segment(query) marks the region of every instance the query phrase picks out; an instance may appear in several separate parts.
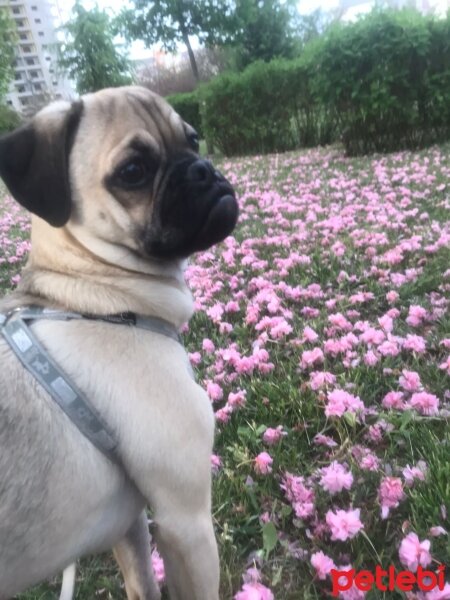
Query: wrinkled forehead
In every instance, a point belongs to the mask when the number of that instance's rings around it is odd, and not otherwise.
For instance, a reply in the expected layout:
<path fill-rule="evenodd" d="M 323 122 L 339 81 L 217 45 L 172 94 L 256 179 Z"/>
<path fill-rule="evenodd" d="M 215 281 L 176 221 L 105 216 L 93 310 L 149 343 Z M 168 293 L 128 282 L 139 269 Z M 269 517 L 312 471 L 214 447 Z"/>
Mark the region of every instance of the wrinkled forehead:
<path fill-rule="evenodd" d="M 119 144 L 125 139 L 137 135 L 148 134 L 152 136 L 162 155 L 168 154 L 170 149 L 186 143 L 186 133 L 189 128 L 167 102 L 160 97 L 144 88 L 136 87 L 126 87 L 122 88 L 103 90 L 94 94 L 83 96 L 84 112 L 80 130 L 80 136 L 87 132 L 92 136 L 93 132 L 101 140 L 102 146 L 111 148 Z"/>

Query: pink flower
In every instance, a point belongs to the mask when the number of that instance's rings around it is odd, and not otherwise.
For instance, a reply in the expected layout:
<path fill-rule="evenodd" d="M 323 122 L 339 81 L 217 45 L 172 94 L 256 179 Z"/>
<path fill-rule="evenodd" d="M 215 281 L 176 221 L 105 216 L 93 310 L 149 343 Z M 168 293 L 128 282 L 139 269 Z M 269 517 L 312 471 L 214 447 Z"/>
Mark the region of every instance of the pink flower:
<path fill-rule="evenodd" d="M 227 423 L 230 419 L 230 417 L 232 413 L 233 412 L 231 407 L 227 405 L 222 408 L 216 411 L 215 413 L 215 417 L 217 421 L 223 423 Z"/>
<path fill-rule="evenodd" d="M 399 298 L 399 294 L 395 291 L 391 291 L 387 293 L 386 296 L 387 301 L 391 304 L 395 303 Z"/>
<path fill-rule="evenodd" d="M 316 364 L 319 364 L 323 363 L 324 357 L 322 350 L 317 347 L 312 350 L 308 351 L 303 351 L 301 359 L 301 368 L 305 369 Z"/>
<path fill-rule="evenodd" d="M 287 473 L 280 487 L 285 491 L 286 498 L 291 503 L 297 517 L 304 519 L 311 517 L 314 512 L 314 503 L 315 499 L 313 490 L 309 489 L 304 483 L 303 477 L 295 476 Z"/>
<path fill-rule="evenodd" d="M 222 462 L 220 457 L 218 455 L 212 454 L 210 458 L 211 462 L 211 467 L 213 474 L 217 474 L 222 466 Z"/>
<path fill-rule="evenodd" d="M 350 331 L 353 327 L 351 323 L 340 313 L 335 313 L 337 314 L 333 314 L 329 315 L 328 319 L 331 324 L 335 327 L 344 331 Z"/>
<path fill-rule="evenodd" d="M 346 467 L 334 460 L 329 466 L 321 469 L 321 478 L 319 482 L 323 489 L 333 495 L 345 489 L 350 489 L 353 483 L 353 476 Z"/>
<path fill-rule="evenodd" d="M 314 443 L 319 445 L 323 445 L 329 447 L 336 447 L 338 444 L 330 437 L 323 434 L 316 434 L 316 435 L 313 440 Z"/>
<path fill-rule="evenodd" d="M 330 573 L 331 569 L 336 569 L 336 566 L 331 558 L 321 551 L 311 554 L 311 562 L 312 566 L 316 569 L 316 573 L 319 579 L 325 580 L 327 575 Z"/>
<path fill-rule="evenodd" d="M 419 392 L 414 394 L 413 394 L 409 402 L 409 406 L 415 409 L 421 414 L 430 416 L 438 414 L 439 400 L 435 395 L 425 392 Z"/>
<path fill-rule="evenodd" d="M 429 531 L 430 535 L 434 537 L 438 537 L 442 535 L 447 535 L 447 531 L 441 526 L 432 526 Z"/>
<path fill-rule="evenodd" d="M 274 445 L 279 442 L 282 436 L 287 435 L 283 430 L 282 426 L 278 426 L 277 428 L 267 428 L 263 435 L 263 440 L 266 444 L 270 446 Z"/>
<path fill-rule="evenodd" d="M 426 349 L 426 343 L 425 339 L 421 336 L 414 335 L 408 334 L 405 341 L 403 343 L 403 349 L 409 350 L 420 354 L 424 353 Z"/>
<path fill-rule="evenodd" d="M 449 375 L 450 373 L 450 355 L 449 355 L 446 360 L 439 365 L 439 367 L 440 369 L 448 371 Z"/>
<path fill-rule="evenodd" d="M 303 335 L 303 341 L 312 342 L 316 342 L 319 337 L 317 333 L 311 327 L 307 326 L 304 328 Z"/>
<path fill-rule="evenodd" d="M 382 518 L 387 518 L 390 508 L 395 508 L 399 505 L 400 501 L 404 499 L 404 493 L 401 479 L 396 477 L 386 477 L 382 479 L 379 489 L 379 498 L 382 509 Z"/>
<path fill-rule="evenodd" d="M 225 312 L 230 313 L 234 313 L 239 312 L 240 308 L 239 307 L 239 303 L 235 301 L 229 301 L 225 306 Z"/>
<path fill-rule="evenodd" d="M 188 355 L 190 362 L 192 365 L 196 365 L 200 364 L 201 360 L 202 360 L 201 355 L 199 352 L 195 352 L 193 353 L 189 353 Z"/>
<path fill-rule="evenodd" d="M 371 471 L 377 471 L 380 465 L 380 461 L 376 455 L 368 451 L 361 459 L 359 465 L 361 469 Z"/>
<path fill-rule="evenodd" d="M 413 327 L 417 327 L 421 325 L 428 315 L 427 311 L 423 307 L 416 305 L 412 305 L 409 309 L 409 313 L 406 322 Z"/>
<path fill-rule="evenodd" d="M 153 570 L 156 582 L 160 584 L 164 583 L 165 579 L 165 572 L 163 559 L 161 557 L 156 548 L 151 552 L 151 558 Z"/>
<path fill-rule="evenodd" d="M 421 382 L 419 374 L 416 372 L 403 369 L 402 374 L 399 379 L 399 385 L 407 391 L 413 392 L 418 390 L 421 386 Z"/>
<path fill-rule="evenodd" d="M 271 456 L 266 452 L 261 452 L 254 460 L 254 468 L 256 473 L 264 475 L 269 474 L 272 470 L 272 466 L 273 460 Z"/>
<path fill-rule="evenodd" d="M 336 378 L 334 374 L 323 371 L 313 371 L 310 375 L 310 385 L 312 390 L 317 390 L 328 385 L 334 385 Z"/>
<path fill-rule="evenodd" d="M 364 527 L 360 519 L 360 509 L 348 510 L 350 511 L 338 510 L 335 512 L 329 510 L 326 515 L 326 521 L 331 531 L 331 539 L 345 541 L 356 536 L 359 531 Z"/>
<path fill-rule="evenodd" d="M 446 582 L 443 589 L 441 590 L 438 588 L 426 593 L 425 598 L 425 600 L 450 600 L 450 583 Z"/>
<path fill-rule="evenodd" d="M 212 382 L 208 382 L 206 386 L 206 390 L 209 396 L 212 401 L 218 401 L 222 399 L 223 397 L 223 391 L 221 387 L 216 383 Z"/>
<path fill-rule="evenodd" d="M 365 407 L 360 398 L 342 390 L 337 389 L 327 394 L 327 404 L 325 410 L 326 417 L 335 416 L 341 417 L 346 411 L 354 413 L 359 412 L 363 412 Z"/>
<path fill-rule="evenodd" d="M 408 465 L 404 468 L 402 472 L 405 482 L 408 487 L 412 487 L 416 479 L 423 481 L 425 480 L 426 469 L 426 465 L 423 461 L 419 461 L 419 463 L 415 466 L 411 467 Z"/>
<path fill-rule="evenodd" d="M 383 356 L 392 356 L 394 357 L 400 355 L 400 347 L 396 339 L 388 339 L 378 346 L 378 352 Z"/>
<path fill-rule="evenodd" d="M 204 351 L 208 354 L 210 354 L 214 352 L 215 348 L 214 344 L 210 339 L 206 338 L 205 338 L 202 343 L 202 347 Z"/>
<path fill-rule="evenodd" d="M 223 314 L 224 310 L 221 304 L 217 303 L 214 305 L 206 311 L 207 315 L 211 318 L 212 321 L 216 322 L 220 322 L 221 319 Z"/>
<path fill-rule="evenodd" d="M 394 408 L 395 409 L 400 409 L 400 410 L 404 408 L 404 401 L 403 392 L 398 392 L 392 391 L 387 393 L 382 402 L 383 407 L 390 409 Z"/>
<path fill-rule="evenodd" d="M 371 350 L 370 350 L 365 354 L 364 359 L 364 363 L 369 366 L 373 366 L 379 362 L 379 357 Z"/>
<path fill-rule="evenodd" d="M 274 600 L 274 596 L 270 589 L 258 582 L 254 582 L 252 583 L 246 583 L 242 586 L 242 590 L 237 593 L 234 597 L 234 600 Z"/>
<path fill-rule="evenodd" d="M 246 391 L 244 390 L 239 390 L 235 393 L 231 392 L 229 394 L 227 404 L 234 409 L 239 407 L 240 408 L 244 406 L 246 402 Z"/>
<path fill-rule="evenodd" d="M 383 315 L 382 317 L 378 318 L 378 321 L 383 330 L 387 333 L 391 333 L 393 329 L 393 319 L 388 315 Z"/>
<path fill-rule="evenodd" d="M 419 564 L 423 567 L 427 567 L 432 562 L 432 558 L 429 551 L 431 544 L 429 540 L 420 541 L 416 533 L 409 533 L 402 541 L 399 550 L 399 556 L 401 563 L 407 567 L 411 571 L 416 572 Z"/>

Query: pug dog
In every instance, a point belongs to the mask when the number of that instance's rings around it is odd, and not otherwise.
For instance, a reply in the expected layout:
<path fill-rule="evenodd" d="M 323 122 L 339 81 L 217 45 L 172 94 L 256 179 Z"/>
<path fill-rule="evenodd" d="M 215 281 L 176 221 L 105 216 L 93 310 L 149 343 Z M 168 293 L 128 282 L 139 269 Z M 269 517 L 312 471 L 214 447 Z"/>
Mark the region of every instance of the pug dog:
<path fill-rule="evenodd" d="M 185 349 L 175 338 L 153 331 L 100 319 L 106 315 L 130 314 L 159 319 L 178 331 L 192 316 L 193 302 L 183 276 L 187 257 L 221 241 L 232 232 L 239 214 L 235 194 L 229 182 L 206 160 L 198 156 L 198 134 L 160 97 L 138 86 L 100 90 L 73 103 L 57 102 L 40 111 L 31 122 L 0 139 L 0 175 L 14 198 L 32 213 L 31 251 L 18 288 L 0 302 L 0 311 L 4 316 L 17 307 L 36 306 L 88 315 L 92 318 L 61 320 L 39 319 L 30 324 L 31 331 L 55 362 L 88 399 L 116 439 L 116 460 L 111 460 L 87 438 L 20 361 L 4 338 L 0 335 L 0 600 L 5 600 L 66 568 L 80 557 L 112 548 L 124 578 L 128 600 L 155 600 L 161 597 L 151 568 L 151 552 L 146 507 L 151 507 L 157 544 L 164 560 L 169 597 L 173 600 L 217 600 L 219 596 L 219 562 L 211 514 L 211 455 L 214 430 L 213 410 L 205 391 L 194 381 Z"/>

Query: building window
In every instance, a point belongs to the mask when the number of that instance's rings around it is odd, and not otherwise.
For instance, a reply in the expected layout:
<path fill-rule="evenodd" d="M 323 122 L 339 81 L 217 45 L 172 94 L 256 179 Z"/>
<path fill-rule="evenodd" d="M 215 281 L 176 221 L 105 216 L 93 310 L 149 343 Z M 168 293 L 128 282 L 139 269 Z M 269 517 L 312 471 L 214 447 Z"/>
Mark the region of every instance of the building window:
<path fill-rule="evenodd" d="M 20 40 L 28 40 L 28 34 L 26 33 L 20 33 L 19 36 Z"/>
<path fill-rule="evenodd" d="M 23 52 L 26 53 L 31 53 L 32 49 L 31 50 L 31 46 L 27 45 L 23 45 L 22 48 Z"/>
<path fill-rule="evenodd" d="M 38 71 L 37 71 L 34 70 L 29 72 L 31 78 L 38 78 Z"/>
<path fill-rule="evenodd" d="M 27 66 L 31 66 L 35 64 L 34 58 L 26 58 L 25 61 Z"/>
<path fill-rule="evenodd" d="M 17 86 L 17 92 L 20 93 L 24 93 L 25 91 L 25 87 L 24 85 L 21 85 Z"/>
<path fill-rule="evenodd" d="M 43 87 L 41 83 L 37 83 L 33 85 L 35 86 L 34 87 L 35 91 L 42 91 Z"/>
<path fill-rule="evenodd" d="M 21 20 L 16 20 L 16 26 L 19 27 L 24 27 L 24 20 L 19 19 Z"/>
<path fill-rule="evenodd" d="M 15 80 L 17 81 L 22 80 L 22 73 L 20 72 L 15 72 Z"/>
<path fill-rule="evenodd" d="M 36 18 L 35 21 L 36 24 L 41 24 L 41 20 L 40 18 Z"/>
<path fill-rule="evenodd" d="M 20 7 L 13 7 L 12 9 L 12 13 L 15 15 L 20 15 L 21 13 L 21 11 Z"/>
<path fill-rule="evenodd" d="M 58 81 L 57 80 L 53 80 L 52 83 L 55 87 L 58 83 Z"/>
<path fill-rule="evenodd" d="M 10 100 L 8 100 L 6 101 L 7 105 L 12 106 L 13 104 L 14 103 Z"/>
<path fill-rule="evenodd" d="M 43 37 L 44 36 L 44 32 L 40 31 L 39 30 L 38 35 L 39 37 Z"/>
<path fill-rule="evenodd" d="M 33 11 L 37 11 L 37 6 L 31 6 L 31 10 Z"/>
<path fill-rule="evenodd" d="M 45 58 L 46 61 L 50 61 L 51 59 L 51 57 L 47 56 Z"/>
<path fill-rule="evenodd" d="M 29 103 L 29 98 L 21 98 L 20 101 L 22 106 L 27 106 Z"/>

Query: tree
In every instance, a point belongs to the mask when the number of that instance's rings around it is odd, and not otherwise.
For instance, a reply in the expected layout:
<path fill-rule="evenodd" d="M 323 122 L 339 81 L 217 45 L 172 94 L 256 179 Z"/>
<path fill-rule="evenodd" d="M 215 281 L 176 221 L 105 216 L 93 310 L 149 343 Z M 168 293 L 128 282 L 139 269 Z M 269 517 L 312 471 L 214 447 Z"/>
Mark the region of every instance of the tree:
<path fill-rule="evenodd" d="M 16 34 L 13 21 L 10 17 L 9 8 L 4 7 L 0 7 L 0 99 L 8 92 L 9 84 L 13 77 L 13 64 L 15 53 L 15 44 Z"/>
<path fill-rule="evenodd" d="M 287 0 L 283 3 L 278 0 L 237 0 L 235 9 L 237 28 L 234 43 L 237 49 L 236 60 L 238 68 L 243 68 L 252 62 L 259 60 L 267 62 L 275 58 L 291 58 L 295 52 L 295 23 L 298 13 L 295 0 Z"/>
<path fill-rule="evenodd" d="M 189 37 L 196 36 L 202 44 L 208 46 L 221 45 L 230 39 L 233 23 L 231 7 L 227 1 L 207 0 L 156 0 L 152 2 L 145 0 L 133 0 L 133 9 L 124 10 L 118 20 L 120 30 L 128 40 L 136 39 L 143 40 L 147 47 L 159 42 L 166 51 L 175 52 L 178 44 L 182 43 L 186 46 L 192 71 L 197 82 L 200 78 L 199 70 L 194 52 Z"/>
<path fill-rule="evenodd" d="M 97 6 L 89 11 L 82 7 L 77 1 L 73 9 L 73 18 L 62 27 L 67 39 L 59 48 L 58 65 L 76 84 L 77 90 L 80 94 L 99 90 L 105 87 L 114 87 L 131 83 L 130 64 L 127 58 L 120 54 L 114 43 L 115 30 L 108 14 Z"/>
<path fill-rule="evenodd" d="M 324 35 L 334 22 L 338 22 L 341 16 L 341 9 L 325 12 L 320 8 L 307 15 L 302 15 L 297 19 L 296 34 L 301 48 L 303 48 L 312 41 Z"/>

